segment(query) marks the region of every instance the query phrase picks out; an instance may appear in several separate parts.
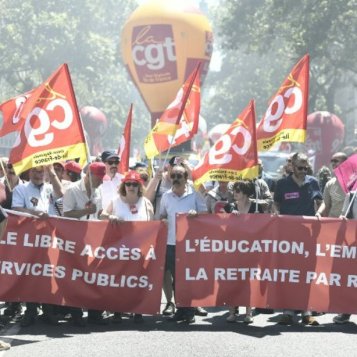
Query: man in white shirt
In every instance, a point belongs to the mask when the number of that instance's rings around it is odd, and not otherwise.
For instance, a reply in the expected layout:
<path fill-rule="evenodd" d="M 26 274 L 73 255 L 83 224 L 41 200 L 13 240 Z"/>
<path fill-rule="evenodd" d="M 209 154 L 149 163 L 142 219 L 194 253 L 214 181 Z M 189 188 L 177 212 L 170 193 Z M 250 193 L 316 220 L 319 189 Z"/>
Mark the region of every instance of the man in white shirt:
<path fill-rule="evenodd" d="M 45 167 L 41 166 L 29 169 L 29 175 L 30 181 L 16 186 L 13 192 L 12 203 L 12 209 L 34 215 L 41 219 L 45 219 L 49 217 L 49 215 L 57 215 L 55 207 L 55 201 L 63 196 L 61 184 L 51 164 Z M 32 325 L 35 321 L 37 314 L 37 303 L 26 303 L 26 309 L 25 314 L 21 322 L 21 327 L 26 327 Z M 42 308 L 45 321 L 51 324 L 57 324 L 58 322 L 54 312 L 54 305 L 46 304 L 42 304 Z M 45 183 L 45 170 L 50 178 L 50 183 Z"/>
<path fill-rule="evenodd" d="M 105 165 L 99 162 L 95 162 L 89 165 L 86 175 L 79 181 L 73 183 L 66 191 L 63 198 L 63 211 L 65 217 L 76 218 L 82 220 L 98 220 L 102 210 L 100 190 L 98 189 L 101 184 L 106 173 Z M 102 325 L 107 323 L 102 314 L 104 312 L 97 310 L 88 310 L 88 320 L 89 322 Z M 71 308 L 70 311 L 74 325 L 81 327 L 85 326 L 82 316 L 82 310 L 79 308 Z"/>
<path fill-rule="evenodd" d="M 120 162 L 120 158 L 116 152 L 107 150 L 101 154 L 101 160 L 105 165 L 106 171 L 106 175 L 103 179 L 103 183 L 100 189 L 101 190 L 102 204 L 103 209 L 106 209 L 113 198 L 117 195 L 117 191 L 123 177 L 118 171 L 118 166 Z"/>
<path fill-rule="evenodd" d="M 174 283 L 175 271 L 175 257 L 176 235 L 176 213 L 187 213 L 192 216 L 197 215 L 198 212 L 206 212 L 207 210 L 206 204 L 202 195 L 195 191 L 188 183 L 188 173 L 186 168 L 181 165 L 175 165 L 172 169 L 170 176 L 172 183 L 172 188 L 163 194 L 160 205 L 160 219 L 167 219 L 168 227 L 168 235 L 166 256 L 165 271 L 171 273 L 173 281 Z M 172 319 L 174 322 L 185 321 L 192 324 L 195 320 L 195 308 L 191 307 L 179 307 Z"/>

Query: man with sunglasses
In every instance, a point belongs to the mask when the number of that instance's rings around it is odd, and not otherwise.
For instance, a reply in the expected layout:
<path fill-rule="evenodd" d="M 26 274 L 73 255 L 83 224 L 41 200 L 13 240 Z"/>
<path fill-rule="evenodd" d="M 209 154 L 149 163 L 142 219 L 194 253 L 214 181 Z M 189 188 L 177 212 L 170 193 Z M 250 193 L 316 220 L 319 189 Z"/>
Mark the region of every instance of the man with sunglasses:
<path fill-rule="evenodd" d="M 309 168 L 309 164 L 308 157 L 302 153 L 295 153 L 292 157 L 292 174 L 277 181 L 274 197 L 275 210 L 282 215 L 294 215 L 315 216 L 315 204 L 318 208 L 322 201 L 322 195 L 319 188 L 317 179 L 312 176 L 307 175 Z M 290 310 L 284 310 L 284 312 L 279 323 L 283 325 L 292 325 L 294 322 L 294 311 Z M 312 315 L 312 311 L 302 311 L 302 322 L 307 325 L 314 326 L 318 325 L 318 323 Z"/>
<path fill-rule="evenodd" d="M 160 219 L 167 219 L 168 229 L 168 235 L 166 256 L 165 273 L 171 274 L 174 288 L 175 286 L 175 256 L 176 234 L 176 213 L 187 213 L 193 216 L 200 212 L 206 212 L 207 208 L 203 196 L 196 192 L 188 183 L 188 171 L 183 165 L 176 165 L 171 168 L 170 179 L 173 187 L 163 194 L 160 205 Z M 191 307 L 179 307 L 171 320 L 178 322 L 183 321 L 190 323 L 195 322 L 195 308 Z"/>
<path fill-rule="evenodd" d="M 323 194 L 323 201 L 316 214 L 317 217 L 323 217 L 321 216 L 332 217 L 338 217 L 341 215 L 342 209 L 346 195 L 342 189 L 336 177 L 332 177 L 326 184 Z M 332 156 L 331 161 L 331 166 L 332 170 L 336 169 L 339 165 L 347 159 L 347 155 L 342 152 L 337 152 Z"/>
<path fill-rule="evenodd" d="M 105 164 L 106 170 L 106 175 L 103 180 L 103 183 L 100 188 L 102 200 L 102 205 L 103 209 L 107 208 L 112 199 L 112 198 L 116 196 L 118 187 L 121 182 L 123 177 L 118 171 L 118 166 L 120 162 L 120 159 L 118 155 L 115 151 L 107 150 L 101 154 L 101 161 Z"/>

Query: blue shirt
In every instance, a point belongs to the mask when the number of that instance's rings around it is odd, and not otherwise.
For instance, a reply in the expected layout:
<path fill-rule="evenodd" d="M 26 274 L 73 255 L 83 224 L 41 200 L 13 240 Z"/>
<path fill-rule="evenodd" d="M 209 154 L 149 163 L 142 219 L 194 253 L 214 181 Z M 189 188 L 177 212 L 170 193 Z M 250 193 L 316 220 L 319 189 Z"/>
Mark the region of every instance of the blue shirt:
<path fill-rule="evenodd" d="M 274 196 L 274 201 L 280 205 L 280 214 L 289 215 L 297 215 L 314 216 L 315 212 L 314 201 L 318 199 L 322 201 L 322 195 L 319 188 L 318 181 L 312 176 L 306 175 L 303 185 L 299 186 L 293 179 L 291 174 L 289 176 L 279 180 L 277 183 Z"/>

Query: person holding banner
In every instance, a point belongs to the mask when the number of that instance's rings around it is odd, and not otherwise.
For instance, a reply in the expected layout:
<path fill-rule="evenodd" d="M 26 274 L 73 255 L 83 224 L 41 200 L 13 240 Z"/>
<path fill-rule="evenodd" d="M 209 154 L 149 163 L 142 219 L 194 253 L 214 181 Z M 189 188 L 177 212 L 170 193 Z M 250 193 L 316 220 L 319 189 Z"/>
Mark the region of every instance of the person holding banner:
<path fill-rule="evenodd" d="M 8 162 L 4 168 L 5 172 L 4 181 L 0 183 L 0 204 L 3 208 L 7 209 L 11 209 L 13 192 L 14 188 L 19 184 L 25 183 L 15 172 L 12 164 Z M 19 302 L 9 302 L 5 310 L 3 315 L 13 317 L 21 314 L 22 310 L 21 303 Z"/>
<path fill-rule="evenodd" d="M 101 159 L 105 166 L 106 170 L 106 175 L 103 180 L 103 182 L 100 188 L 102 200 L 102 207 L 105 208 L 108 206 L 112 199 L 116 195 L 118 187 L 120 184 L 123 177 L 118 171 L 118 168 L 120 161 L 119 155 L 115 151 L 107 150 L 101 154 Z"/>
<path fill-rule="evenodd" d="M 175 257 L 176 235 L 176 214 L 181 213 L 187 213 L 191 216 L 195 216 L 199 212 L 206 212 L 207 208 L 202 195 L 196 192 L 188 182 L 189 172 L 183 165 L 179 164 L 173 166 L 170 175 L 170 179 L 172 184 L 172 188 L 163 194 L 160 205 L 160 218 L 168 223 L 168 234 L 165 269 L 165 275 L 170 273 L 173 283 L 173 287 L 175 291 Z M 170 321 L 180 322 L 183 321 L 190 323 L 195 322 L 195 307 L 178 307 L 173 317 L 170 318 Z"/>
<path fill-rule="evenodd" d="M 41 219 L 45 219 L 49 217 L 49 215 L 56 215 L 55 200 L 63 196 L 61 184 L 54 170 L 52 164 L 48 166 L 40 166 L 29 169 L 29 175 L 30 181 L 16 186 L 13 192 L 12 209 L 17 211 L 31 214 Z M 21 322 L 21 327 L 27 327 L 34 323 L 37 315 L 37 309 L 38 303 L 26 303 L 26 309 L 25 314 Z M 43 315 L 45 321 L 54 325 L 58 323 L 58 320 L 54 312 L 54 305 L 46 304 L 42 304 Z M 45 183 L 45 171 L 50 179 L 50 183 Z"/>
<path fill-rule="evenodd" d="M 255 196 L 255 183 L 249 180 L 241 180 L 233 183 L 233 187 L 234 203 L 227 203 L 224 207 L 224 211 L 228 213 L 237 214 L 257 213 L 256 204 L 250 198 Z M 229 314 L 227 318 L 227 322 L 235 322 L 238 312 L 238 307 L 234 306 L 229 309 Z M 246 310 L 246 315 L 244 319 L 245 323 L 249 324 L 253 322 L 253 316 L 251 307 L 247 305 Z M 263 213 L 264 211 L 262 204 L 258 204 L 258 213 Z"/>
<path fill-rule="evenodd" d="M 307 175 L 309 168 L 309 163 L 307 155 L 300 153 L 295 153 L 292 157 L 292 174 L 282 179 L 278 180 L 274 196 L 274 200 L 276 212 L 283 215 L 315 216 L 315 206 L 320 207 L 322 200 L 322 195 L 320 191 L 317 179 L 312 176 Z M 295 311 L 287 309 L 284 311 L 279 324 L 284 325 L 292 325 L 294 322 L 294 317 Z M 307 325 L 314 326 L 319 325 L 318 321 L 313 317 L 311 311 L 302 311 L 302 322 Z"/>
<path fill-rule="evenodd" d="M 63 199 L 63 211 L 65 217 L 76 218 L 82 220 L 98 220 L 102 209 L 101 205 L 102 201 L 99 188 L 103 181 L 103 179 L 106 174 L 106 168 L 104 164 L 100 162 L 94 162 L 89 165 L 86 175 L 79 181 L 75 182 L 65 191 Z M 107 322 L 103 317 L 103 312 L 98 310 L 88 310 L 88 321 L 92 323 L 100 325 L 107 324 Z M 81 327 L 85 326 L 82 316 L 83 314 L 81 309 L 77 308 L 71 308 L 71 314 L 74 325 Z"/>
<path fill-rule="evenodd" d="M 323 194 L 323 201 L 316 213 L 316 217 L 320 217 L 324 216 L 329 217 L 339 217 L 341 214 L 343 205 L 346 195 L 342 189 L 335 175 L 326 184 Z M 333 170 L 337 168 L 341 163 L 347 160 L 347 155 L 342 152 L 337 152 L 332 156 L 331 161 L 331 166 Z"/>
<path fill-rule="evenodd" d="M 117 224 L 126 221 L 149 221 L 153 219 L 154 213 L 152 204 L 147 198 L 143 196 L 144 189 L 142 180 L 139 173 L 134 171 L 129 171 L 122 180 L 122 181 L 118 189 L 118 194 L 103 211 L 100 217 L 102 219 L 108 220 L 113 224 Z M 121 322 L 121 312 L 114 312 L 113 322 Z M 139 323 L 144 322 L 143 318 L 141 314 L 134 314 L 134 322 Z"/>
<path fill-rule="evenodd" d="M 152 203 L 154 207 L 154 219 L 160 219 L 160 207 L 161 199 L 164 193 L 168 191 L 172 186 L 172 181 L 170 177 L 173 168 L 177 165 L 182 165 L 190 174 L 190 169 L 186 161 L 182 157 L 178 156 L 174 156 L 169 160 L 166 171 L 160 168 L 157 169 L 154 176 L 150 181 L 146 188 L 145 195 Z M 165 316 L 172 316 L 175 312 L 175 306 L 173 302 L 173 290 L 172 286 L 173 282 L 171 273 L 167 270 L 164 275 L 163 288 L 164 294 L 167 302 L 165 307 L 162 313 Z"/>
<path fill-rule="evenodd" d="M 357 219 L 357 191 L 352 191 L 346 196 L 342 210 L 343 215 L 340 218 Z M 337 315 L 333 318 L 333 322 L 337 324 L 345 324 L 349 322 L 351 315 L 352 314 L 343 313 Z"/>
<path fill-rule="evenodd" d="M 7 216 L 6 212 L 3 209 L 1 205 L 0 208 L 0 241 L 2 238 L 6 228 Z M 1 340 L 0 341 L 0 352 L 3 351 L 10 349 L 11 345 Z"/>

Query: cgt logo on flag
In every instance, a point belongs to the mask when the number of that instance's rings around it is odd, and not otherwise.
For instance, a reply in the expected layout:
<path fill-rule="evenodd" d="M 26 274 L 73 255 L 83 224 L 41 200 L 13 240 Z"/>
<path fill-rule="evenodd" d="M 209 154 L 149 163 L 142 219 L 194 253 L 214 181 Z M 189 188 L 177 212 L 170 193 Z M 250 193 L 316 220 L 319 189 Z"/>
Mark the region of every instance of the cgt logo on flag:
<path fill-rule="evenodd" d="M 305 55 L 294 67 L 284 81 L 271 101 L 263 118 L 258 125 L 257 130 L 257 143 L 259 151 L 268 151 L 276 142 L 304 142 L 306 135 L 308 97 L 309 73 L 309 56 Z"/>
<path fill-rule="evenodd" d="M 205 182 L 210 181 L 222 181 L 226 182 L 235 181 L 241 179 L 252 179 L 258 176 L 257 154 L 255 124 L 255 105 L 253 99 L 227 130 L 216 142 L 204 156 L 192 172 L 192 177 L 196 188 Z"/>
<path fill-rule="evenodd" d="M 80 158 L 81 167 L 86 160 L 86 153 L 85 140 L 67 65 L 63 64 L 41 85 L 29 92 L 3 103 L 0 108 L 3 114 L 4 122 L 0 132 L 0 137 L 17 130 L 18 134 L 9 157 L 17 174 L 33 167 L 65 160 Z"/>
<path fill-rule="evenodd" d="M 35 106 L 26 118 L 24 124 L 24 135 L 27 141 L 28 145 L 34 148 L 49 145 L 54 141 L 54 134 L 53 129 L 61 130 L 65 130 L 69 128 L 73 121 L 73 112 L 71 107 L 65 96 L 53 90 L 49 83 L 45 83 L 44 97 L 39 97 L 36 101 L 37 106 Z M 26 100 L 21 102 L 20 106 L 15 111 L 21 113 L 22 109 L 28 98 Z M 21 137 L 19 134 L 18 139 L 14 144 L 13 147 L 18 147 L 21 143 Z M 13 117 L 13 123 L 16 124 L 21 119 L 18 117 Z M 62 117 L 56 114 L 62 112 L 63 113 Z"/>

